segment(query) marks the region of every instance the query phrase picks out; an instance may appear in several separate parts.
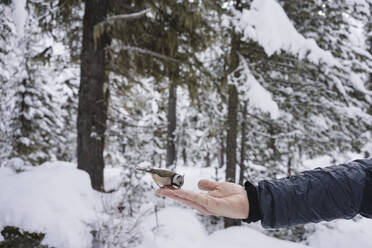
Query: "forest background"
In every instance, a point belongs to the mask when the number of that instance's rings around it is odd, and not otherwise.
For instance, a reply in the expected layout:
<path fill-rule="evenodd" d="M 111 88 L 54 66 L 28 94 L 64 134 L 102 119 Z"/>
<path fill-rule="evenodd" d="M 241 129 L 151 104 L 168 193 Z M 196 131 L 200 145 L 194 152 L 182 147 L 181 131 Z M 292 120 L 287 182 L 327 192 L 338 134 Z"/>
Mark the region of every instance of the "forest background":
<path fill-rule="evenodd" d="M 89 174 L 92 186 L 95 190 L 116 196 L 107 213 L 125 219 L 131 219 L 138 215 L 142 205 L 154 199 L 148 194 L 154 186 L 134 169 L 138 167 L 160 167 L 175 170 L 182 168 L 208 168 L 213 178 L 242 184 L 246 179 L 256 183 L 260 180 L 290 176 L 306 168 L 305 161 L 322 156 L 330 158 L 329 163 L 344 162 L 357 153 L 359 157 L 371 157 L 372 146 L 372 2 L 365 0 L 343 0 L 329 1 L 307 0 L 236 0 L 232 1 L 214 0 L 90 0 L 0 0 L 0 166 L 10 168 L 19 174 L 31 166 L 38 166 L 49 161 L 67 161 L 75 163 Z M 307 230 L 303 225 L 292 228 L 266 231 L 271 235 L 293 241 L 305 241 Z M 209 231 L 241 224 L 239 221 L 209 217 L 200 218 Z M 105 168 L 119 168 L 120 181 L 113 187 L 105 186 Z M 105 226 L 101 232 L 103 239 L 112 241 L 120 237 L 110 235 L 110 227 Z M 140 235 L 134 234 L 124 239 L 130 244 L 138 244 Z"/>

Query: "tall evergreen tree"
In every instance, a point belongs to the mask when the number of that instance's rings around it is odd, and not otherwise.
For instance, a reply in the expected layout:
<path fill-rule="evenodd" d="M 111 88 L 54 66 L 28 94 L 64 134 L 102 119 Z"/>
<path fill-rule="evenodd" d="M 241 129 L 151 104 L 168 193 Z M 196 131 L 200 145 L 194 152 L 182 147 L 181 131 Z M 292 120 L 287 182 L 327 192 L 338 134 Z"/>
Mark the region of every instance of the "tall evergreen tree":
<path fill-rule="evenodd" d="M 11 142 L 12 131 L 10 127 L 11 119 L 11 112 L 8 110 L 12 108 L 14 103 L 12 100 L 15 93 L 13 89 L 12 80 L 13 75 L 16 71 L 17 66 L 17 62 L 19 62 L 19 57 L 14 56 L 16 55 L 17 40 L 16 27 L 12 19 L 11 1 L 0 2 L 0 30 L 2 30 L 0 36 L 0 102 L 0 115 L 2 119 L 0 123 L 0 160 L 5 161 L 10 155 L 12 147 Z M 9 59 L 13 56 L 13 60 Z M 14 61 L 16 57 L 18 61 Z"/>
<path fill-rule="evenodd" d="M 85 1 L 85 6 L 83 24 L 83 35 L 81 57 L 81 77 L 79 91 L 79 101 L 77 126 L 78 130 L 78 168 L 87 171 L 91 179 L 92 187 L 99 191 L 103 191 L 103 177 L 104 161 L 103 156 L 107 114 L 107 81 L 105 49 L 110 43 L 110 39 L 105 32 L 97 37 L 94 36 L 94 27 L 98 24 L 106 19 L 108 8 L 108 1 L 93 0 L 95 1 Z"/>
<path fill-rule="evenodd" d="M 39 12 L 38 5 L 33 2 L 28 2 L 22 5 L 22 2 L 13 2 L 13 21 L 16 25 L 17 33 L 14 33 L 14 40 L 10 43 L 13 50 L 8 52 L 13 56 L 12 62 L 7 71 L 13 75 L 5 82 L 4 86 L 10 86 L 7 91 L 6 103 L 3 105 L 8 113 L 12 113 L 7 120 L 8 134 L 7 139 L 11 147 L 11 153 L 7 155 L 7 159 L 16 158 L 21 158 L 24 164 L 38 165 L 48 160 L 56 159 L 63 149 L 59 146 L 64 142 L 60 132 L 63 128 L 63 124 L 58 111 L 60 104 L 55 79 L 61 70 L 62 63 L 60 59 L 64 56 L 56 55 L 59 53 L 54 45 L 55 40 L 46 35 L 45 31 L 39 24 Z"/>

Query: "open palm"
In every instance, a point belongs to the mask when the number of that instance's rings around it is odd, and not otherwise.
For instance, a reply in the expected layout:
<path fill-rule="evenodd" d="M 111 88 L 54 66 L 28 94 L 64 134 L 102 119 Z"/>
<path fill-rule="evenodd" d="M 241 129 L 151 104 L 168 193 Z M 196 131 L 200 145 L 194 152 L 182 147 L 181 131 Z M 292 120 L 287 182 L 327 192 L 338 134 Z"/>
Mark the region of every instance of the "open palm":
<path fill-rule="evenodd" d="M 157 194 L 171 198 L 189 206 L 197 210 L 204 215 L 213 215 L 239 219 L 244 219 L 248 217 L 249 209 L 249 204 L 247 194 L 244 188 L 240 185 L 234 183 L 224 182 L 217 182 L 209 180 L 200 180 L 198 184 L 199 189 L 209 191 L 206 193 L 198 193 L 181 189 L 175 189 L 171 187 L 162 188 L 157 190 Z"/>

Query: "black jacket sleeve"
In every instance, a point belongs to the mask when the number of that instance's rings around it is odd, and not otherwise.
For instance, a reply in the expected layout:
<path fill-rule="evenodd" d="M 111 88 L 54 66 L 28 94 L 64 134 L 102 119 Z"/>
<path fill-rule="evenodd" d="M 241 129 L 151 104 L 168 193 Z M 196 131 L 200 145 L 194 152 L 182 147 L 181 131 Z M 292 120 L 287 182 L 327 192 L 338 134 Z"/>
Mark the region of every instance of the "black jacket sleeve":
<path fill-rule="evenodd" d="M 349 219 L 359 214 L 368 218 L 372 218 L 372 159 L 367 159 L 363 160 L 356 160 L 352 162 L 303 172 L 298 175 L 276 180 L 266 180 L 260 181 L 257 187 L 247 183 L 245 184 L 250 204 L 250 213 L 247 222 L 256 221 L 260 219 L 263 227 L 268 228 L 276 228 L 312 222 L 328 221 L 341 218 L 345 219 Z"/>

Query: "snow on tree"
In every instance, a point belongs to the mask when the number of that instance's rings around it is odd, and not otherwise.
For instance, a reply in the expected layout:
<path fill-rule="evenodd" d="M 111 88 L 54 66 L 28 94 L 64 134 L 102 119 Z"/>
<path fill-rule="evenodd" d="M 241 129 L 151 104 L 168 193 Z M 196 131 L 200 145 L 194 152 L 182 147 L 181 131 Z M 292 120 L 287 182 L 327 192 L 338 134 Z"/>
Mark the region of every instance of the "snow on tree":
<path fill-rule="evenodd" d="M 12 150 L 5 158 L 12 158 L 19 157 L 27 164 L 37 165 L 48 160 L 58 159 L 72 160 L 75 151 L 68 150 L 74 147 L 69 142 L 70 135 L 62 134 L 67 127 L 66 122 L 66 117 L 71 118 L 72 112 L 64 109 L 65 94 L 72 88 L 65 84 L 68 80 L 71 85 L 76 78 L 74 69 L 67 65 L 70 61 L 68 57 L 68 51 L 57 37 L 61 30 L 56 30 L 49 36 L 40 27 L 35 4 L 21 5 L 21 1 L 15 4 L 16 8 L 13 12 L 13 22 L 18 33 L 14 32 L 13 37 L 8 55 L 14 56 L 7 72 L 12 74 L 4 84 L 6 92 L 4 111 L 8 117 L 6 122 L 7 130 L 7 140 Z M 19 20 L 24 20 L 24 24 Z"/>

